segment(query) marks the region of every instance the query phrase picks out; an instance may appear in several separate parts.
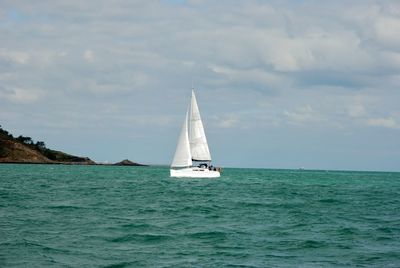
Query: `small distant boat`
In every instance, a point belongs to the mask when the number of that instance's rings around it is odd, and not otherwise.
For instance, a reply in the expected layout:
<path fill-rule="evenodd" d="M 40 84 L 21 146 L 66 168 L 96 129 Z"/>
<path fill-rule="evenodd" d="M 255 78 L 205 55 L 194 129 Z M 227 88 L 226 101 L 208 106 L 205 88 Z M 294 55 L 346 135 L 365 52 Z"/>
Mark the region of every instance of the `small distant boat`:
<path fill-rule="evenodd" d="M 174 157 L 171 165 L 170 174 L 171 177 L 181 177 L 204 178 L 215 178 L 220 177 L 220 168 L 213 167 L 211 164 L 211 156 L 208 145 L 198 107 L 194 90 L 192 90 L 191 102 L 188 108 L 179 138 Z"/>

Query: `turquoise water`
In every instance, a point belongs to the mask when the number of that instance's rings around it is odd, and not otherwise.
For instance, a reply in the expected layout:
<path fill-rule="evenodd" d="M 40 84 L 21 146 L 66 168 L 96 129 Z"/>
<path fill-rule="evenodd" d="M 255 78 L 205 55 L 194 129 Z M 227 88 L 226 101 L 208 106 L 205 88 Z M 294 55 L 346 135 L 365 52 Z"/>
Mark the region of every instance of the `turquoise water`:
<path fill-rule="evenodd" d="M 221 179 L 179 179 L 169 178 L 169 168 L 153 167 L 72 166 L 38 165 L 0 165 L 0 267 L 241 267 L 339 267 L 348 266 L 371 267 L 400 267 L 400 173 L 275 170 L 249 169 L 225 169 Z"/>

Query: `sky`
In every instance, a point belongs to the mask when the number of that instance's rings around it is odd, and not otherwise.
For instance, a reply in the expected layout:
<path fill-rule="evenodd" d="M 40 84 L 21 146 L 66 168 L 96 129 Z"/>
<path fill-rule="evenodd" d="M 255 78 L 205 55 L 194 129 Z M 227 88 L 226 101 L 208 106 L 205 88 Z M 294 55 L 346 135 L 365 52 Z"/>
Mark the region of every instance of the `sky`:
<path fill-rule="evenodd" d="M 91 1 L 51 0 L 35 1 L 1 0 L 0 5 L 0 125 L 16 136 L 21 134 L 46 143 L 47 147 L 90 158 L 102 162 L 115 162 L 127 158 L 133 161 L 150 164 L 169 164 L 172 160 L 193 83 L 215 166 L 229 167 L 291 168 L 400 171 L 400 1 L 313 1 L 201 0 Z"/>

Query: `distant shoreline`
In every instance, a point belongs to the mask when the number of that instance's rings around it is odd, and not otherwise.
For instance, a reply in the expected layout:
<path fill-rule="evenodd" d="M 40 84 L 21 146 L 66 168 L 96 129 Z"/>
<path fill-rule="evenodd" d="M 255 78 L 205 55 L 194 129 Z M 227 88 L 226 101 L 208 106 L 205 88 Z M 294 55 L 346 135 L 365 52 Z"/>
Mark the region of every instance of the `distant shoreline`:
<path fill-rule="evenodd" d="M 0 164 L 25 164 L 44 165 L 65 165 L 84 166 L 123 166 L 142 167 L 146 167 L 151 166 L 146 164 L 141 164 L 137 163 L 131 164 L 119 165 L 118 163 L 114 164 L 110 163 L 110 164 L 99 163 L 95 163 L 87 164 L 89 163 L 70 162 L 6 162 L 0 161 Z"/>
<path fill-rule="evenodd" d="M 0 127 L 0 164 L 40 164 L 63 165 L 88 165 L 95 166 L 93 165 L 110 166 L 148 166 L 148 165 L 136 163 L 126 159 L 116 163 L 97 163 L 89 158 L 72 155 L 59 151 L 48 149 L 43 141 L 35 141 L 30 137 L 21 136 L 15 137 L 10 133 L 2 128 Z"/>

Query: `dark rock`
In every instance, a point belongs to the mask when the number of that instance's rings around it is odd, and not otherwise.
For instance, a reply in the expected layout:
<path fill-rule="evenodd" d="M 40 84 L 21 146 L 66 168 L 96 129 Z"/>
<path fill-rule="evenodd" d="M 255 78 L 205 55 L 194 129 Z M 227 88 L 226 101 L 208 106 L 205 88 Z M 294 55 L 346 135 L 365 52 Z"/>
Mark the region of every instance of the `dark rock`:
<path fill-rule="evenodd" d="M 145 165 L 133 162 L 127 159 L 126 159 L 122 161 L 114 164 L 114 165 L 119 166 L 148 166 L 146 165 Z"/>

